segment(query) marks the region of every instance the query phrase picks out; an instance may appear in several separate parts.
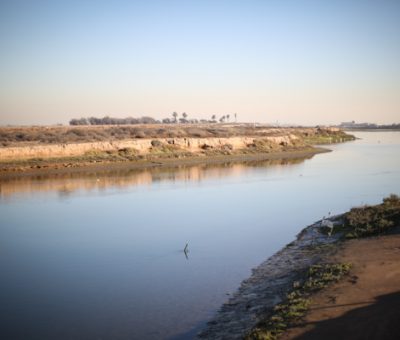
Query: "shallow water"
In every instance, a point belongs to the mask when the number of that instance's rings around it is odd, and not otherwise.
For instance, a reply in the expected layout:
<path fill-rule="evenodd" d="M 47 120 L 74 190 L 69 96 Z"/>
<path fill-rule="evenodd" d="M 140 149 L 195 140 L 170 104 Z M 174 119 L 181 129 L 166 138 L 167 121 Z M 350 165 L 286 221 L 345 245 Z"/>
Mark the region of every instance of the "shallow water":
<path fill-rule="evenodd" d="M 293 239 L 302 228 L 325 215 L 344 212 L 354 205 L 378 203 L 386 195 L 400 192 L 400 132 L 356 132 L 362 140 L 330 146 L 333 152 L 317 155 L 307 160 L 280 161 L 128 171 L 28 177 L 0 182 L 0 267 L 2 273 L 0 283 L 0 339 L 150 339 L 191 338 L 257 265 Z M 182 250 L 189 242 L 188 259 Z"/>

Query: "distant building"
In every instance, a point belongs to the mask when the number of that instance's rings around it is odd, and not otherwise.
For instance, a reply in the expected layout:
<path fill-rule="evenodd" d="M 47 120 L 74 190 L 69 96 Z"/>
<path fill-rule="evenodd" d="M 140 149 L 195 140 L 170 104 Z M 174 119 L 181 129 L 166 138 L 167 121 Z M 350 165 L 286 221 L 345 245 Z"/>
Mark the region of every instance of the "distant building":
<path fill-rule="evenodd" d="M 375 128 L 379 127 L 375 124 L 369 123 L 357 123 L 354 121 L 350 121 L 352 122 L 343 122 L 338 126 L 341 128 L 348 128 L 346 129 L 353 128 L 359 129 L 366 128 Z"/>

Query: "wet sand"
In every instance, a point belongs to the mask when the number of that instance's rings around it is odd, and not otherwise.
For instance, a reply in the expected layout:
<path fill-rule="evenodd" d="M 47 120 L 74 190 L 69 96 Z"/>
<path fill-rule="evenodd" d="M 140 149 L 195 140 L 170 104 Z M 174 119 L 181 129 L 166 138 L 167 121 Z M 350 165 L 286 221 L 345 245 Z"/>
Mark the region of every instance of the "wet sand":
<path fill-rule="evenodd" d="M 288 330 L 281 338 L 286 340 L 291 339 L 362 339 L 378 340 L 385 339 L 400 339 L 400 234 L 398 230 L 396 234 L 349 241 L 342 244 L 341 248 L 333 258 L 329 259 L 334 262 L 349 262 L 353 264 L 350 275 L 338 283 L 314 295 L 310 309 L 302 325 Z"/>

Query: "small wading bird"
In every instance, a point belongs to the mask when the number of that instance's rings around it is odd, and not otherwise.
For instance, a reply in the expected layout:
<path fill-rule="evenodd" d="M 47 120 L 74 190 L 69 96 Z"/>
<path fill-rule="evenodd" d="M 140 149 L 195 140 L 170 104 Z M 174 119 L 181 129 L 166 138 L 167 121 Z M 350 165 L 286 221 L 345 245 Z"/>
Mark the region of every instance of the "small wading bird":
<path fill-rule="evenodd" d="M 188 243 L 186 243 L 186 244 L 183 251 L 185 255 L 186 259 L 188 259 L 188 254 L 189 250 L 188 247 Z"/>
<path fill-rule="evenodd" d="M 330 230 L 328 233 L 329 237 L 331 236 L 334 228 L 334 225 L 332 221 L 328 220 L 325 219 L 325 215 L 322 220 L 320 225 L 323 227 L 327 227 L 331 229 Z M 331 214 L 329 211 L 328 216 L 332 215 Z"/>

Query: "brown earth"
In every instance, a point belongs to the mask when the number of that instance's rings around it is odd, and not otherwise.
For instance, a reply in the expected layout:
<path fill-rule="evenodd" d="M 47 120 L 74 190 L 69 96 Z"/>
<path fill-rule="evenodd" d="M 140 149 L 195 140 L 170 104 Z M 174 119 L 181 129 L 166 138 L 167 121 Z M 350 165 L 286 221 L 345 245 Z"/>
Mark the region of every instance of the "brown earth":
<path fill-rule="evenodd" d="M 152 167 L 168 163 L 168 165 L 199 161 L 205 163 L 230 160 L 235 161 L 239 160 L 268 159 L 288 153 L 301 153 L 309 155 L 324 151 L 312 146 L 316 144 L 326 144 L 353 140 L 354 136 L 349 135 L 336 128 L 277 128 L 264 125 L 244 124 L 150 124 L 146 125 L 100 126 L 4 127 L 0 129 L 0 174 L 19 173 L 100 166 L 108 167 L 111 163 L 120 163 L 124 166 Z"/>
<path fill-rule="evenodd" d="M 313 296 L 310 310 L 306 316 L 303 324 L 298 327 L 292 328 L 282 335 L 281 339 L 347 339 L 351 340 L 360 339 L 378 340 L 385 339 L 400 339 L 400 234 L 347 241 L 331 260 L 335 262 L 350 262 L 353 266 L 349 277 L 336 284 L 327 288 Z"/>
<path fill-rule="evenodd" d="M 211 152 L 213 155 L 216 151 L 220 153 L 242 150 L 261 152 L 275 152 L 290 148 L 294 148 L 305 147 L 306 145 L 303 140 L 295 135 L 289 133 L 284 135 L 259 138 L 243 136 L 242 137 L 200 138 L 175 138 L 133 139 L 113 141 L 58 144 L 46 144 L 0 148 L 0 158 L 2 161 L 19 160 L 23 160 L 35 158 L 48 158 L 83 156 L 97 156 L 101 153 L 119 152 L 119 156 L 127 156 L 131 158 L 133 156 L 150 154 L 155 155 L 177 154 L 188 153 L 201 153 L 206 154 Z"/>

